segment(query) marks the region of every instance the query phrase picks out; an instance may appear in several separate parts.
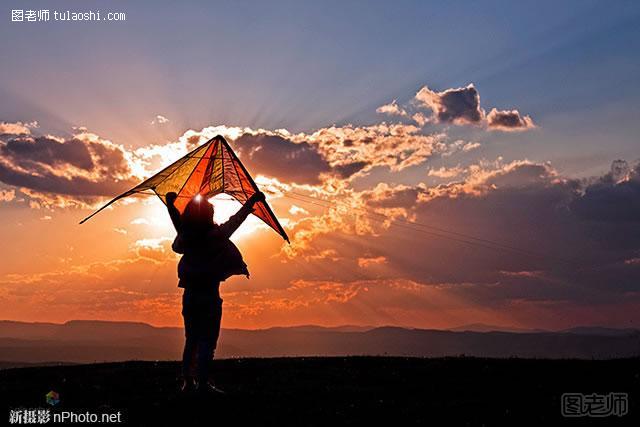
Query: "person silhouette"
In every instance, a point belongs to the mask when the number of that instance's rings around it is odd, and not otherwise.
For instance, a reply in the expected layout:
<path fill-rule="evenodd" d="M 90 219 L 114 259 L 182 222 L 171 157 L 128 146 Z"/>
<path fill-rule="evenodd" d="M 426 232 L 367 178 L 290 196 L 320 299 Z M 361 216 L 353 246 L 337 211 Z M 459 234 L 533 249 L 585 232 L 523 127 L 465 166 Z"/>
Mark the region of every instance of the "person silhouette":
<path fill-rule="evenodd" d="M 181 215 L 175 204 L 178 194 L 171 192 L 166 195 L 167 207 L 177 235 L 172 245 L 173 251 L 182 255 L 178 265 L 179 287 L 184 289 L 182 300 L 182 312 L 185 330 L 185 341 L 182 364 L 182 391 L 194 391 L 223 393 L 209 378 L 210 366 L 214 356 L 220 329 L 223 301 L 219 293 L 220 282 L 233 275 L 242 274 L 249 276 L 249 272 L 240 252 L 229 239 L 252 211 L 255 204 L 266 199 L 262 192 L 254 193 L 240 209 L 223 224 L 216 224 L 213 220 L 214 206 L 198 194 L 190 200 Z"/>

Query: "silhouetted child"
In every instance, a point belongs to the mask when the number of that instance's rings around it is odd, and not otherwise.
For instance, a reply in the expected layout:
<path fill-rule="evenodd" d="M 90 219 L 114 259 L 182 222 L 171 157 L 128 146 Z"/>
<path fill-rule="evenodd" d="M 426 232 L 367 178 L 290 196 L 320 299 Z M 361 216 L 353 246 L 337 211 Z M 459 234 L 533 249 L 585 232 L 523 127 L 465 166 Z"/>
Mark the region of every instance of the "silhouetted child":
<path fill-rule="evenodd" d="M 239 250 L 229 239 L 251 212 L 255 203 L 264 200 L 264 194 L 260 192 L 255 194 L 226 223 L 219 225 L 214 223 L 213 218 L 214 209 L 212 204 L 199 195 L 190 200 L 182 215 L 175 206 L 176 193 L 166 194 L 167 205 L 172 221 L 178 233 L 171 248 L 176 252 L 183 255 L 178 265 L 179 287 L 184 288 L 182 307 L 185 329 L 185 343 L 183 355 L 183 382 L 181 387 L 183 391 L 193 390 L 221 392 L 209 380 L 209 367 L 214 354 L 219 333 L 222 311 L 222 301 L 219 291 L 220 282 L 235 274 L 250 275 Z M 198 372 L 194 372 L 194 362 Z"/>

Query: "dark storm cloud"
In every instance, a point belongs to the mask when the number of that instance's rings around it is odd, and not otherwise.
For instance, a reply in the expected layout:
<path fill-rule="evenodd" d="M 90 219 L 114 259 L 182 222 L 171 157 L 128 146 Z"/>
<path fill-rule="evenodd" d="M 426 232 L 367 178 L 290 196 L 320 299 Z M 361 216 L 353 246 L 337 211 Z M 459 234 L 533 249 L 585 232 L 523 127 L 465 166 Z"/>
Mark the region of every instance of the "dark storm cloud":
<path fill-rule="evenodd" d="M 316 147 L 304 142 L 297 143 L 276 135 L 254 134 L 244 134 L 234 141 L 233 147 L 250 170 L 256 170 L 263 174 L 274 177 L 286 182 L 294 182 L 300 184 L 320 184 L 320 174 L 333 171 L 328 163 L 318 152 Z M 348 173 L 353 171 L 348 168 L 342 172 Z"/>

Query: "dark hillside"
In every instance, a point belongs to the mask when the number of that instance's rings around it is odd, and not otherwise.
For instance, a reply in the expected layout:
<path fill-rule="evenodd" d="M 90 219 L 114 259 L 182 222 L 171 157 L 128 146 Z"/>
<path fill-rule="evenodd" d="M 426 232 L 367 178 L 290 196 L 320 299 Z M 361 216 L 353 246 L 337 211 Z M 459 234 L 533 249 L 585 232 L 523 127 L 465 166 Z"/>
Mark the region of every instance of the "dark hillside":
<path fill-rule="evenodd" d="M 182 396 L 175 387 L 180 365 L 174 362 L 133 362 L 53 367 L 32 367 L 0 371 L 0 399 L 5 407 L 5 417 L 10 408 L 47 408 L 44 398 L 47 391 L 54 390 L 60 394 L 60 404 L 51 410 L 102 413 L 121 411 L 123 420 L 132 425 L 279 425 L 372 425 L 400 426 L 405 425 L 637 425 L 640 411 L 640 359 L 625 359 L 604 361 L 456 358 L 431 359 L 375 357 L 227 359 L 214 362 L 217 384 L 228 392 L 225 397 Z M 629 393 L 629 414 L 621 418 L 611 417 L 599 419 L 564 419 L 560 412 L 560 396 L 565 392 L 606 393 L 614 391 Z"/>

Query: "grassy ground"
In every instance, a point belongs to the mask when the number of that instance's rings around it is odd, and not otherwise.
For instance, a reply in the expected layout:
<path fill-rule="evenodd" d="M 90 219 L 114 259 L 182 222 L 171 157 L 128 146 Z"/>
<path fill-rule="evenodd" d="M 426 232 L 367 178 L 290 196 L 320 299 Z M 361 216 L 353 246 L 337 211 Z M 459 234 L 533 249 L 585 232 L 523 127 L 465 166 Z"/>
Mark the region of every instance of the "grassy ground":
<path fill-rule="evenodd" d="M 134 362 L 54 367 L 32 367 L 0 371 L 0 400 L 6 407 L 3 418 L 8 420 L 9 408 L 46 408 L 45 395 L 49 390 L 58 391 L 61 402 L 52 410 L 101 413 L 121 411 L 123 420 L 132 425 L 166 426 L 197 425 L 323 425 L 428 425 L 640 425 L 640 359 L 600 361 L 452 358 L 430 359 L 378 357 L 331 358 L 228 359 L 215 361 L 215 382 L 228 393 L 223 397 L 184 396 L 177 391 L 178 362 Z M 625 417 L 598 419 L 565 419 L 560 412 L 561 394 L 567 392 L 596 393 L 629 392 L 629 413 Z"/>

